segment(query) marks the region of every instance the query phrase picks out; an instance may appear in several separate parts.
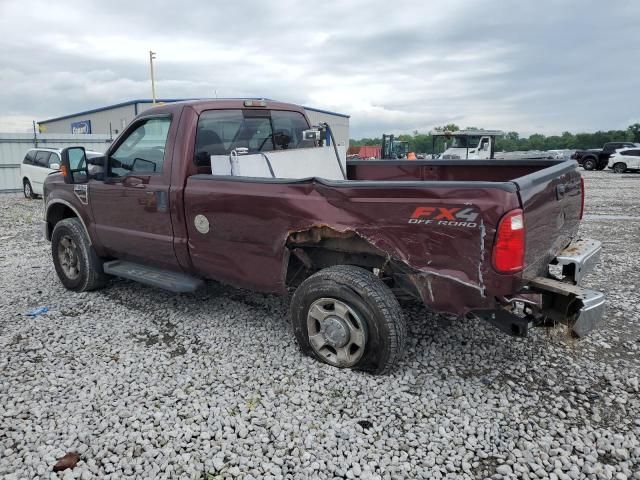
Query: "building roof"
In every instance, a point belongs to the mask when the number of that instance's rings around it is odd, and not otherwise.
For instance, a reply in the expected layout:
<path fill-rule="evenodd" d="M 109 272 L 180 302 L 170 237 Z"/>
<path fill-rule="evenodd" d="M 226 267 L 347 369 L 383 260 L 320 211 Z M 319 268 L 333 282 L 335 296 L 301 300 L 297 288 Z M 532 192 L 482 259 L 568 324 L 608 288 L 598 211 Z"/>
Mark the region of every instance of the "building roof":
<path fill-rule="evenodd" d="M 152 99 L 136 99 L 115 104 L 79 112 L 49 119 L 37 122 L 40 124 L 45 124 L 50 122 L 62 120 L 75 117 L 109 110 L 141 103 L 152 103 Z M 156 102 L 163 103 L 170 103 L 188 100 L 198 100 L 195 98 L 191 99 L 157 99 Z"/>
<path fill-rule="evenodd" d="M 136 99 L 128 101 L 106 106 L 57 117 L 37 122 L 39 125 L 43 125 L 52 122 L 100 112 L 122 107 L 143 103 L 152 103 L 152 99 Z M 203 98 L 178 98 L 176 99 L 156 99 L 156 103 L 171 103 L 185 101 L 206 100 Z M 350 118 L 349 115 L 303 106 L 303 109 L 337 116 L 346 118 Z M 259 100 L 259 98 L 246 98 L 253 100 Z M 230 100 L 229 98 L 221 99 L 219 100 Z M 274 101 L 271 99 L 263 99 L 268 100 Z M 205 99 L 207 100 L 213 100 L 215 99 Z"/>

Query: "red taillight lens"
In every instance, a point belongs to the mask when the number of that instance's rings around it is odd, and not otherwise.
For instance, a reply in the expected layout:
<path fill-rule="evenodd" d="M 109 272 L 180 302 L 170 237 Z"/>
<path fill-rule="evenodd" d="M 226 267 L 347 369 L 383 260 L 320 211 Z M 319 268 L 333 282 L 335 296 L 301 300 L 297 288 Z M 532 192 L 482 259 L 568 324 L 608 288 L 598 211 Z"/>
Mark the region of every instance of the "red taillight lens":
<path fill-rule="evenodd" d="M 521 209 L 514 209 L 505 214 L 500 221 L 498 227 L 496 234 L 496 238 L 493 249 L 493 266 L 498 272 L 505 273 L 514 273 L 522 270 L 524 266 L 525 248 L 525 230 L 523 212 Z"/>
<path fill-rule="evenodd" d="M 581 200 L 580 219 L 584 218 L 583 217 L 584 212 L 585 196 L 585 188 L 584 179 L 581 175 Z"/>

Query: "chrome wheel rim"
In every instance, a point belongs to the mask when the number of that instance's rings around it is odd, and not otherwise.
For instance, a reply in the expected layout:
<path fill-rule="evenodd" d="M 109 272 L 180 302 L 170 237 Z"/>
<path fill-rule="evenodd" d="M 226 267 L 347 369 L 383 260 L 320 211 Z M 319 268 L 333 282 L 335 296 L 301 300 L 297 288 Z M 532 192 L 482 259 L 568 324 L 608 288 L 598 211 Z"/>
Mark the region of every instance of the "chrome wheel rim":
<path fill-rule="evenodd" d="M 315 353 L 321 357 L 325 362 L 338 367 L 350 367 L 356 365 L 364 353 L 366 346 L 366 336 L 365 324 L 359 314 L 345 302 L 332 298 L 320 298 L 312 303 L 307 313 L 307 326 L 309 342 Z"/>
<path fill-rule="evenodd" d="M 78 249 L 76 244 L 73 239 L 68 235 L 64 235 L 60 240 L 58 244 L 58 257 L 60 265 L 65 275 L 70 279 L 76 279 L 80 273 L 78 262 Z"/>
<path fill-rule="evenodd" d="M 30 197 L 32 194 L 31 187 L 29 183 L 25 183 L 24 186 L 24 192 L 26 197 Z"/>

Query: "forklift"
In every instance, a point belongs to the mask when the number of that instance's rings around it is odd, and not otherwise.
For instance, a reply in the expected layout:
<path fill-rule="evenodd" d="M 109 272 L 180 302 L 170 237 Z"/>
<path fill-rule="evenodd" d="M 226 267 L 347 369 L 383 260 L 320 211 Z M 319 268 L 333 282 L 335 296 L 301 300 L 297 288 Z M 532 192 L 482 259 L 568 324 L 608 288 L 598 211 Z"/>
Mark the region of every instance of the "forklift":
<path fill-rule="evenodd" d="M 396 140 L 394 135 L 383 134 L 382 138 L 381 159 L 402 159 L 407 158 L 407 154 L 409 153 L 409 143 L 405 141 Z"/>

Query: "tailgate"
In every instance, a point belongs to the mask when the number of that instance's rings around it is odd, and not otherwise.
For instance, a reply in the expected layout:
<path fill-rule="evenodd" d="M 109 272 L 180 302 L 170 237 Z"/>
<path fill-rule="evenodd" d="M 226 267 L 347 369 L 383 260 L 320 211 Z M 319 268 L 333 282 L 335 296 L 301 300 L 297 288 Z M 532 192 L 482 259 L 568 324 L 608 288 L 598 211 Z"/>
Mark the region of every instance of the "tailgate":
<path fill-rule="evenodd" d="M 571 160 L 556 163 L 538 171 L 513 180 L 518 186 L 520 199 L 524 213 L 526 237 L 526 249 L 524 277 L 529 278 L 545 274 L 549 264 L 577 235 L 582 207 L 582 183 L 577 163 Z"/>

